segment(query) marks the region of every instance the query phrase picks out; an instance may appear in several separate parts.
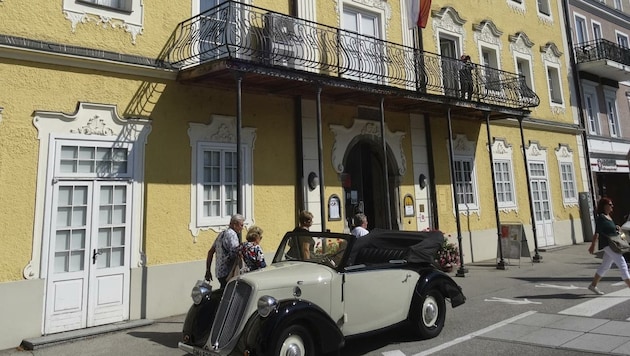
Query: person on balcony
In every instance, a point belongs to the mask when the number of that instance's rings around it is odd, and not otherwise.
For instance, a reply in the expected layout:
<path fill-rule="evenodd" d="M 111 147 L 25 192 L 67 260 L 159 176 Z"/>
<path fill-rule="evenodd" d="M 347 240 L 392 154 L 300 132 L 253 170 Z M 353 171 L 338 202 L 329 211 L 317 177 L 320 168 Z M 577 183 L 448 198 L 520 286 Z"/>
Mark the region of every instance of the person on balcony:
<path fill-rule="evenodd" d="M 460 83 L 461 87 L 460 94 L 460 98 L 466 100 L 472 100 L 473 88 L 473 69 L 474 67 L 471 61 L 471 57 L 465 54 L 460 57 L 461 62 L 461 66 L 459 70 Z"/>

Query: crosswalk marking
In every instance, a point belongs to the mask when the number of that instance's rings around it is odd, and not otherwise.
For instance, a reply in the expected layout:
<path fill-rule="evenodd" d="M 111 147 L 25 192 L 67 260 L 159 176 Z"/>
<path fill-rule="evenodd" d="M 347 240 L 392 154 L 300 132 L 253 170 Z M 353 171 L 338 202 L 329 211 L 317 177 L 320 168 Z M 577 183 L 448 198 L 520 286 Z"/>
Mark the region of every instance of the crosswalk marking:
<path fill-rule="evenodd" d="M 630 300 L 630 288 L 624 288 L 624 289 L 603 295 L 559 312 L 561 314 L 579 316 L 592 316 L 616 305 Z"/>

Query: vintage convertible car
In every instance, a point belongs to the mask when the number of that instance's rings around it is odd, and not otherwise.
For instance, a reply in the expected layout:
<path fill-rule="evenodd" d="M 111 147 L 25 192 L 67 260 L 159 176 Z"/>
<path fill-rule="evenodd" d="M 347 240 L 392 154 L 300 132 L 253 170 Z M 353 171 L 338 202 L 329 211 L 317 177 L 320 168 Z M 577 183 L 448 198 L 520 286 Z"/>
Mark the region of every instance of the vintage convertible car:
<path fill-rule="evenodd" d="M 344 345 L 346 338 L 404 325 L 411 326 L 419 338 L 431 338 L 437 336 L 445 325 L 446 299 L 454 308 L 464 303 L 465 299 L 460 287 L 446 274 L 435 267 L 434 257 L 444 238 L 441 232 L 415 232 L 374 230 L 367 235 L 359 238 L 345 234 L 321 232 L 290 232 L 285 235 L 270 265 L 266 268 L 244 274 L 230 281 L 224 290 L 210 291 L 210 286 L 202 282 L 193 289 L 193 304 L 187 315 L 179 348 L 194 355 L 307 355 L 321 355 L 341 349 Z"/>

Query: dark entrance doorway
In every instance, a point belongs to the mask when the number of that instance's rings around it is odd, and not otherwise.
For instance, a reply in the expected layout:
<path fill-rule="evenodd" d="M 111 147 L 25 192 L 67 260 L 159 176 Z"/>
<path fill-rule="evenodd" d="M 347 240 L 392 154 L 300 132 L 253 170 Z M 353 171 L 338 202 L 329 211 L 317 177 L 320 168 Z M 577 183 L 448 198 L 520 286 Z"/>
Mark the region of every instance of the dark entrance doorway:
<path fill-rule="evenodd" d="M 344 165 L 343 183 L 345 199 L 345 215 L 348 226 L 352 227 L 352 216 L 358 212 L 362 212 L 368 216 L 368 229 L 379 228 L 388 228 L 387 207 L 387 195 L 385 190 L 384 173 L 384 161 L 381 147 L 375 141 L 362 139 L 358 141 L 347 152 Z M 389 154 L 388 159 L 389 187 L 390 193 L 391 229 L 398 229 L 398 215 L 396 190 L 397 180 L 391 173 L 396 171 L 392 166 L 393 159 Z"/>

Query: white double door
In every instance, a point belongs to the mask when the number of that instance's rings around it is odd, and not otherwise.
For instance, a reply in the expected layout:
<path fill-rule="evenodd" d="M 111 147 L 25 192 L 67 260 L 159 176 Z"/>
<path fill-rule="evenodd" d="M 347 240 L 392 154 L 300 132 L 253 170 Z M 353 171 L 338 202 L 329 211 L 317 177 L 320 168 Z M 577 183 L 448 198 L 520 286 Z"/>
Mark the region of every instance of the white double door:
<path fill-rule="evenodd" d="M 555 240 L 553 230 L 552 208 L 546 172 L 546 163 L 542 162 L 531 162 L 529 166 L 530 168 L 530 181 L 533 207 L 537 239 L 538 246 L 542 247 L 555 245 Z"/>
<path fill-rule="evenodd" d="M 52 205 L 49 223 L 49 245 L 48 252 L 46 302 L 44 328 L 44 334 L 53 333 L 122 321 L 129 319 L 130 238 L 131 184 L 127 181 L 101 181 L 97 180 L 79 181 L 61 181 L 54 182 Z"/>

